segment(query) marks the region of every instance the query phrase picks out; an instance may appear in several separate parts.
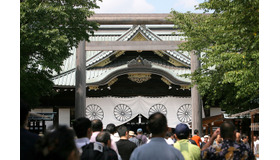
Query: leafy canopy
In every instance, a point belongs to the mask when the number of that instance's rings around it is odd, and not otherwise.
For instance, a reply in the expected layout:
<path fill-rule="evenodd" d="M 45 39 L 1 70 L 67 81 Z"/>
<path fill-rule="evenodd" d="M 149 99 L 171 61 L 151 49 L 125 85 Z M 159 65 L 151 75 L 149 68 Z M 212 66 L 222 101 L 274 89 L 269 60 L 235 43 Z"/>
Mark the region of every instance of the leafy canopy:
<path fill-rule="evenodd" d="M 33 106 L 38 105 L 41 96 L 51 94 L 53 84 L 50 79 L 53 71 L 57 72 L 62 71 L 60 67 L 65 59 L 71 55 L 70 50 L 73 47 L 77 47 L 78 43 L 83 40 L 88 40 L 90 35 L 93 35 L 94 31 L 98 29 L 98 23 L 91 21 L 87 21 L 87 18 L 95 13 L 91 10 L 98 7 L 95 0 L 22 0 L 20 4 L 20 79 L 21 77 L 20 85 L 20 89 L 21 98 Z"/>
<path fill-rule="evenodd" d="M 198 89 L 202 97 L 206 107 L 216 106 L 220 107 L 228 113 L 234 113 L 258 107 L 259 93 L 259 0 L 210 0 L 198 5 L 197 9 L 203 9 L 205 14 L 180 13 L 173 10 L 171 19 L 175 25 L 182 33 L 186 41 L 180 45 L 180 50 L 190 51 L 194 51 L 201 56 L 200 60 L 202 65 L 195 73 L 185 76 L 191 76 L 193 83 L 198 85 Z M 214 13 L 209 13 L 210 10 Z"/>

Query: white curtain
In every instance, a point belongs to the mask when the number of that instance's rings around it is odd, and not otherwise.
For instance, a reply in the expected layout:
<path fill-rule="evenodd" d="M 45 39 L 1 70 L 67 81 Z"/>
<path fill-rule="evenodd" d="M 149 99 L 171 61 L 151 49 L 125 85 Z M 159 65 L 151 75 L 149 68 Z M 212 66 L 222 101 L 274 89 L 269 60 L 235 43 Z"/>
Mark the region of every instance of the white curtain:
<path fill-rule="evenodd" d="M 153 113 L 159 111 L 167 116 L 168 124 L 169 127 L 175 128 L 178 123 L 187 123 L 191 121 L 192 110 L 191 105 L 191 98 L 175 97 L 156 97 L 158 98 L 150 97 L 143 97 L 140 96 L 136 97 L 113 97 L 91 98 L 86 98 L 86 115 L 90 120 L 97 119 L 102 119 L 104 129 L 107 125 L 107 124 L 112 123 L 118 126 L 125 123 L 130 121 L 138 115 L 141 114 L 147 118 Z M 202 115 L 204 118 L 204 112 L 202 109 Z"/>

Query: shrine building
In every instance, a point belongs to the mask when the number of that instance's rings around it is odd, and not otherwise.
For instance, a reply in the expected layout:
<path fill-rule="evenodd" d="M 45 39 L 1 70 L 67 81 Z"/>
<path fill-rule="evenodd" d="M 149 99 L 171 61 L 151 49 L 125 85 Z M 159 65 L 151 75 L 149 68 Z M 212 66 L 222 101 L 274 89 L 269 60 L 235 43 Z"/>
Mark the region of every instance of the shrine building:
<path fill-rule="evenodd" d="M 179 123 L 192 123 L 192 105 L 191 80 L 184 75 L 191 74 L 191 61 L 189 52 L 178 51 L 177 45 L 181 43 L 184 39 L 177 30 L 172 23 L 166 20 L 167 14 L 95 14 L 92 18 L 101 24 L 98 30 L 90 38 L 90 42 L 84 42 L 85 58 L 85 76 L 84 74 L 85 84 L 83 88 L 85 91 L 85 107 L 80 109 L 84 115 L 91 120 L 96 119 L 101 119 L 105 128 L 108 123 L 113 123 L 117 126 L 124 124 L 129 126 L 134 129 L 140 127 L 144 127 L 149 116 L 153 113 L 158 111 L 166 115 L 169 127 L 173 128 Z M 71 49 L 72 55 L 66 59 L 61 67 L 62 71 L 54 74 L 52 80 L 54 84 L 54 90 L 58 93 L 50 97 L 43 97 L 41 101 L 42 105 L 31 111 L 38 113 L 53 113 L 55 117 L 51 120 L 46 122 L 46 128 L 54 124 L 65 124 L 70 126 L 75 117 L 77 110 L 77 94 L 77 84 L 78 60 L 77 58 L 78 48 Z M 216 115 L 221 114 L 221 110 L 213 108 L 211 115 Z M 206 117 L 202 105 L 202 118 Z M 129 25 L 124 19 L 130 21 Z M 137 17 L 142 17 L 142 19 L 137 19 Z"/>

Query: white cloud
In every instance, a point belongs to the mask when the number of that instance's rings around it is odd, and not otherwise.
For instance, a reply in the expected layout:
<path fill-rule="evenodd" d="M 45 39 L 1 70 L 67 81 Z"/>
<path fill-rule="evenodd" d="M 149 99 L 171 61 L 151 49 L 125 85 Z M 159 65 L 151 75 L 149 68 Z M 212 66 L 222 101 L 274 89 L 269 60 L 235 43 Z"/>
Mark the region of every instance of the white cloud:
<path fill-rule="evenodd" d="M 146 0 L 103 0 L 103 2 L 96 3 L 99 5 L 100 9 L 95 9 L 94 11 L 97 13 L 152 13 L 155 9 L 152 5 L 146 2 Z"/>
<path fill-rule="evenodd" d="M 193 6 L 198 6 L 199 3 L 198 0 L 177 0 L 175 4 L 174 3 L 174 8 L 181 7 L 188 11 L 192 11 L 196 8 Z"/>

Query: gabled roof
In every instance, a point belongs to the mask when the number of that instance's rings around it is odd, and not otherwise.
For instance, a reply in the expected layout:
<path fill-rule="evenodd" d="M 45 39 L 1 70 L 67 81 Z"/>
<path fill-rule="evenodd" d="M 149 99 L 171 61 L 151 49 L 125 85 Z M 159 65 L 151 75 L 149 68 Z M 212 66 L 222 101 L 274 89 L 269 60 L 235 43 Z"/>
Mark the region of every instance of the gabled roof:
<path fill-rule="evenodd" d="M 87 51 L 87 56 L 86 65 L 87 69 L 86 73 L 87 77 L 87 83 L 93 81 L 90 79 L 100 79 L 96 77 L 103 77 L 111 71 L 116 70 L 119 68 L 124 67 L 124 65 L 117 67 L 108 67 L 89 69 L 95 66 L 102 64 L 101 66 L 107 65 L 111 61 L 108 61 L 109 57 L 114 56 L 118 56 L 122 55 L 125 51 Z M 116 40 L 117 41 L 131 41 L 135 40 L 140 41 L 138 40 L 149 41 L 164 41 L 160 37 L 151 31 L 147 26 L 143 25 L 134 25 L 120 36 L 114 34 L 110 39 L 110 33 L 103 39 L 106 41 L 110 40 L 112 41 Z M 68 59 L 64 61 L 64 65 L 62 67 L 62 71 L 60 74 L 56 74 L 52 79 L 56 87 L 57 86 L 66 86 L 64 87 L 71 86 L 75 86 L 75 61 L 76 63 L 75 54 L 75 47 L 72 51 L 73 55 L 68 58 Z M 168 56 L 169 58 L 168 62 L 173 64 L 185 66 L 190 68 L 190 58 L 184 54 L 180 53 L 176 51 L 154 51 L 157 55 L 161 56 Z M 162 67 L 161 69 L 174 76 L 179 80 L 190 82 L 190 81 L 186 79 L 182 79 L 179 75 L 189 73 L 190 71 L 189 69 L 185 68 L 172 67 L 168 66 L 163 66 L 160 64 L 153 63 L 153 66 L 157 66 Z"/>
<path fill-rule="evenodd" d="M 135 25 L 131 28 L 124 34 L 115 41 L 129 41 L 134 39 L 137 35 L 141 34 L 146 40 L 153 41 L 162 41 L 162 39 L 151 31 L 149 28 L 144 25 Z M 90 66 L 94 65 L 107 58 L 117 53 L 119 51 L 101 51 L 99 53 L 87 60 L 87 65 L 85 66 Z M 183 64 L 187 66 L 190 66 L 190 58 L 176 51 L 161 51 L 161 53 L 173 58 Z"/>

